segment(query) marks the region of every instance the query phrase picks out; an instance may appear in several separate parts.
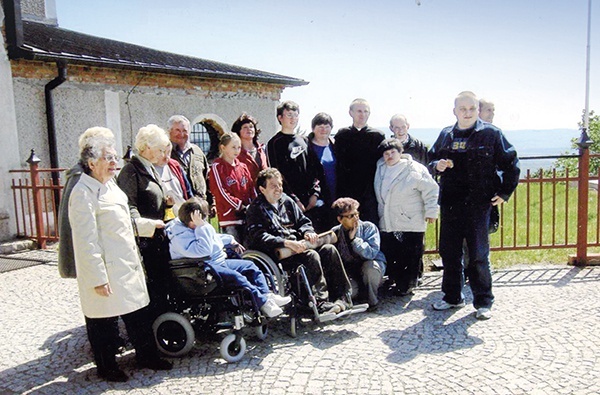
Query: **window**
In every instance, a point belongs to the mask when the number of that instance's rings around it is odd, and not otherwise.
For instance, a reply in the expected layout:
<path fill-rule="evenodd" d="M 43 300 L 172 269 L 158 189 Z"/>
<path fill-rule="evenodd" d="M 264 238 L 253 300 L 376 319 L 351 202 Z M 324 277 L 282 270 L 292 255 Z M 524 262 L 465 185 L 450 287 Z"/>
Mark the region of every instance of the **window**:
<path fill-rule="evenodd" d="M 218 157 L 219 153 L 218 147 L 219 143 L 219 134 L 208 122 L 200 122 L 193 125 L 190 138 L 191 142 L 199 146 L 206 155 L 208 160 L 211 161 Z"/>

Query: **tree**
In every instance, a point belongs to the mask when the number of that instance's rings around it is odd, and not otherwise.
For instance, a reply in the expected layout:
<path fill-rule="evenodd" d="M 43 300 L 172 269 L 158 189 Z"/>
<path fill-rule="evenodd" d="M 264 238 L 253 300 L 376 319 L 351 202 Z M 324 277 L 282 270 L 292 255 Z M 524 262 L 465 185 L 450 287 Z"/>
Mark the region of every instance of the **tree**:
<path fill-rule="evenodd" d="M 600 114 L 595 114 L 592 110 L 589 115 L 589 126 L 587 132 L 592 142 L 591 146 L 589 147 L 590 153 L 600 153 Z M 568 170 L 571 175 L 577 174 L 578 168 L 578 158 L 560 158 L 554 163 L 558 173 L 563 174 Z M 600 168 L 600 158 L 596 157 L 592 157 L 590 160 L 589 171 L 590 175 L 597 175 Z M 578 149 L 577 142 L 578 138 L 574 138 L 571 140 L 573 149 Z M 579 123 L 580 128 L 583 127 L 583 122 Z M 566 156 L 569 153 L 565 153 Z"/>

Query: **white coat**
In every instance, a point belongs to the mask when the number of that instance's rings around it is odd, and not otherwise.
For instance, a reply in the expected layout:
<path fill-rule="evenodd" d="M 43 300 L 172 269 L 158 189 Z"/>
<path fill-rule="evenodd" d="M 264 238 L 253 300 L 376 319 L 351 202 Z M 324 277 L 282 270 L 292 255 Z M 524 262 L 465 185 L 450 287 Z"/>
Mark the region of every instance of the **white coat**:
<path fill-rule="evenodd" d="M 135 239 L 129 211 L 127 197 L 112 180 L 104 184 L 86 174 L 82 174 L 69 199 L 69 219 L 71 226 L 79 292 L 83 313 L 88 318 L 102 318 L 119 316 L 141 309 L 149 304 L 149 297 L 146 285 L 145 276 Z M 112 292 L 108 297 L 98 295 L 93 288 L 107 283 L 111 286 Z"/>
<path fill-rule="evenodd" d="M 401 170 L 392 182 L 386 196 L 382 196 L 382 181 L 386 165 L 382 157 L 378 162 L 374 182 L 375 192 L 378 204 L 378 212 L 380 219 L 379 229 L 384 232 L 402 231 L 407 232 L 425 232 L 427 226 L 425 218 L 437 218 L 439 209 L 438 202 L 439 186 L 432 177 L 425 166 L 413 160 L 409 154 L 402 154 L 399 165 Z"/>

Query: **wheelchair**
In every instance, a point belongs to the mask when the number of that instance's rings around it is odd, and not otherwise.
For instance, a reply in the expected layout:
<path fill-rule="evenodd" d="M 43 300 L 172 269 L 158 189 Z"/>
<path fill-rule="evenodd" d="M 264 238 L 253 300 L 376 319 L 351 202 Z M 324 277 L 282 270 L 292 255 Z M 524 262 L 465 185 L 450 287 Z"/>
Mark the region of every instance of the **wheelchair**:
<path fill-rule="evenodd" d="M 253 262 L 264 274 L 273 292 L 283 296 L 290 295 L 293 301 L 285 307 L 284 311 L 288 314 L 290 321 L 289 335 L 293 337 L 297 337 L 300 320 L 307 315 L 312 315 L 312 320 L 318 324 L 320 324 L 340 318 L 344 316 L 366 311 L 369 304 L 354 305 L 352 309 L 346 310 L 340 313 L 319 313 L 317 301 L 312 291 L 306 272 L 304 265 L 300 265 L 289 272 L 283 269 L 282 263 L 277 263 L 267 254 L 263 252 L 255 250 L 246 250 L 242 255 L 242 259 L 249 260 Z"/>
<path fill-rule="evenodd" d="M 258 340 L 264 340 L 268 334 L 267 320 L 261 313 L 249 290 L 243 287 L 227 288 L 223 287 L 220 277 L 210 266 L 203 263 L 203 258 L 187 258 L 168 261 L 170 275 L 167 280 L 167 311 L 156 318 L 153 324 L 153 331 L 158 348 L 163 354 L 173 357 L 183 356 L 191 350 L 197 337 L 205 337 L 209 335 L 229 331 L 220 344 L 220 355 L 228 362 L 236 362 L 242 359 L 246 350 L 246 342 L 242 334 L 242 327 L 251 326 Z"/>

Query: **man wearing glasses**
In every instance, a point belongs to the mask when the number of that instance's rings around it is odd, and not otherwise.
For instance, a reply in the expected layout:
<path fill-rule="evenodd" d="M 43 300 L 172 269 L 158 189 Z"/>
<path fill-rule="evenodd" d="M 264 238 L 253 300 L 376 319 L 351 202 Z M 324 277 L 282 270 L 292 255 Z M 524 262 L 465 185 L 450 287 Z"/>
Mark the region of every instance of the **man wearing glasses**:
<path fill-rule="evenodd" d="M 270 166 L 279 170 L 283 177 L 283 185 L 284 191 L 299 206 L 301 210 L 312 222 L 316 232 L 320 233 L 329 229 L 322 229 L 327 215 L 321 195 L 321 186 L 325 180 L 324 171 L 319 159 L 313 150 L 309 149 L 307 138 L 295 132 L 298 124 L 299 108 L 298 104 L 292 101 L 285 101 L 277 107 L 277 119 L 281 126 L 281 130 L 268 141 L 267 152 Z"/>
<path fill-rule="evenodd" d="M 352 297 L 360 301 L 364 299 L 368 301 L 370 311 L 374 311 L 379 303 L 378 296 L 378 290 L 386 269 L 386 260 L 384 255 L 380 250 L 380 235 L 376 225 L 371 222 L 359 220 L 359 202 L 351 198 L 340 198 L 332 203 L 332 208 L 337 215 L 338 225 L 331 230 L 337 235 L 337 241 L 335 245 L 340 254 L 352 286 Z"/>

